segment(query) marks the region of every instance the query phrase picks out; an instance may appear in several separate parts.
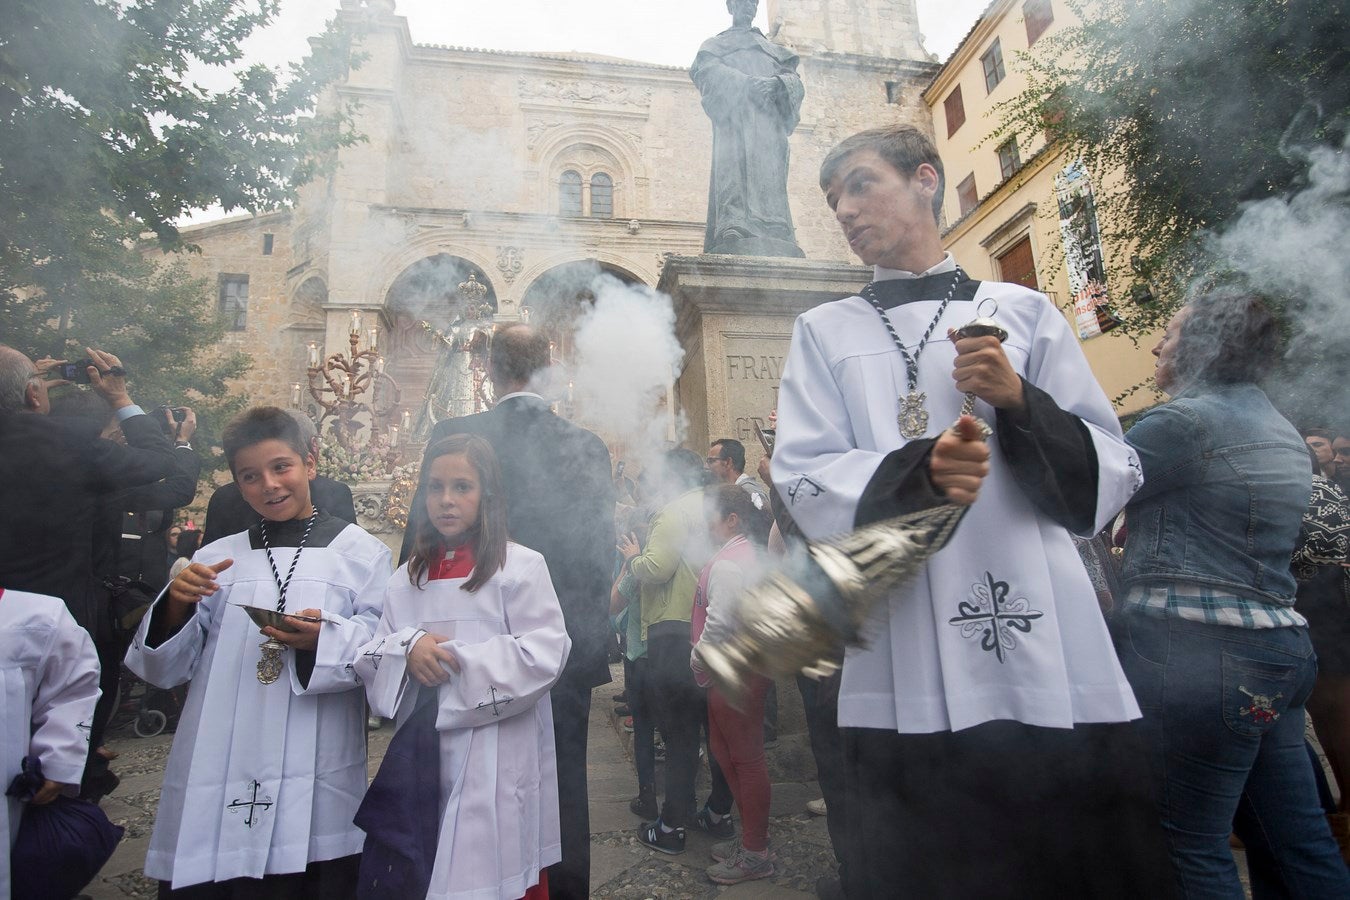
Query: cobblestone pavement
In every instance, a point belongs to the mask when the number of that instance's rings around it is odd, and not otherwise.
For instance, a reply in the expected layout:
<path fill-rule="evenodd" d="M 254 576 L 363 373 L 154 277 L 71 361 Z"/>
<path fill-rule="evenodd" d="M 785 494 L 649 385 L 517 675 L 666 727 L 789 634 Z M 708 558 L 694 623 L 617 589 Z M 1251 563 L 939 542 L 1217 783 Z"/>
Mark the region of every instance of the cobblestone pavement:
<path fill-rule="evenodd" d="M 797 900 L 814 897 L 816 879 L 833 872 L 833 858 L 824 819 L 806 814 L 805 803 L 820 796 L 816 783 L 778 783 L 773 786 L 769 834 L 778 870 L 773 878 L 724 888 L 713 883 L 705 876 L 714 839 L 700 832 L 689 831 L 685 854 L 672 856 L 651 851 L 635 839 L 640 821 L 627 807 L 637 790 L 629 737 L 613 714 L 612 695 L 623 688 L 621 668 L 614 666 L 615 683 L 596 689 L 593 698 L 588 755 L 588 770 L 592 839 L 592 895 L 599 900 L 677 900 L 725 897 L 734 900 L 749 898 L 779 898 Z M 156 885 L 141 873 L 158 799 L 161 774 L 173 739 L 169 733 L 142 740 L 128 727 L 115 731 L 107 744 L 121 754 L 112 766 L 122 779 L 119 789 L 103 801 L 103 808 L 114 822 L 125 827 L 127 833 L 112 859 L 85 893 L 94 900 L 156 897 Z M 392 734 L 390 725 L 370 733 L 370 774 L 376 772 Z M 1243 852 L 1235 853 L 1245 889 L 1250 894 Z M 707 795 L 706 767 L 700 775 L 699 798 Z"/>
<path fill-rule="evenodd" d="M 814 783 L 774 784 L 770 829 L 771 846 L 778 858 L 778 873 L 771 879 L 728 887 L 713 884 L 705 875 L 713 839 L 699 832 L 689 833 L 686 853 L 674 857 L 652 851 L 636 841 L 636 830 L 641 822 L 627 807 L 637 790 L 629 739 L 613 715 L 611 695 L 622 688 L 620 668 L 615 666 L 616 682 L 594 691 L 588 756 L 592 841 L 592 889 L 593 897 L 640 900 L 647 898 L 813 898 L 815 879 L 832 871 L 834 864 L 824 820 L 805 814 L 804 803 L 820 796 Z M 126 835 L 112 859 L 85 893 L 95 900 L 156 897 L 156 885 L 141 873 L 159 794 L 160 780 L 173 735 L 167 734 L 141 739 L 128 727 L 112 733 L 107 744 L 121 754 L 111 767 L 121 778 L 121 786 L 102 803 L 111 820 L 126 828 Z M 370 770 L 374 775 L 394 730 L 387 726 L 370 734 Z M 706 795 L 706 769 L 700 781 L 700 796 Z"/>

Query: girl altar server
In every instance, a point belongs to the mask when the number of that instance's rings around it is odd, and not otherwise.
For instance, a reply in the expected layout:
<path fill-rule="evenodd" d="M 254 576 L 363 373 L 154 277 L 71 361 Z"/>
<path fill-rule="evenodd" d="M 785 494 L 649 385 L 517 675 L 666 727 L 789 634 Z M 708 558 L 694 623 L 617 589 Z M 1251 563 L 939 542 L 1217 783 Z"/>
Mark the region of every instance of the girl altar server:
<path fill-rule="evenodd" d="M 542 870 L 561 859 L 555 752 L 549 690 L 561 673 L 571 648 L 561 610 L 543 556 L 507 539 L 505 498 L 498 464 L 489 443 L 476 435 L 456 435 L 434 443 L 427 451 L 421 478 L 425 505 L 412 510 L 413 551 L 391 579 L 377 634 L 356 659 L 372 710 L 405 726 L 415 710 L 436 703 L 434 726 L 439 735 L 439 785 L 406 782 L 418 795 L 439 788 L 439 828 L 426 896 L 430 898 L 540 898 L 548 896 Z M 416 801 L 417 795 L 387 801 L 373 791 L 362 811 L 363 822 L 375 796 L 392 808 L 375 812 L 384 817 Z"/>
<path fill-rule="evenodd" d="M 390 551 L 373 536 L 314 507 L 308 492 L 316 463 L 294 420 L 282 409 L 261 406 L 242 413 L 221 434 L 225 455 L 242 495 L 260 519 L 252 528 L 205 545 L 145 615 L 126 657 L 128 668 L 161 689 L 193 681 L 165 771 L 157 815 L 144 870 L 147 876 L 161 880 L 160 897 L 177 900 L 294 899 L 353 897 L 363 836 L 352 820 L 367 786 L 366 714 L 351 660 L 375 630 L 391 566 Z M 261 632 L 243 606 L 289 614 L 281 631 L 270 625 Z"/>

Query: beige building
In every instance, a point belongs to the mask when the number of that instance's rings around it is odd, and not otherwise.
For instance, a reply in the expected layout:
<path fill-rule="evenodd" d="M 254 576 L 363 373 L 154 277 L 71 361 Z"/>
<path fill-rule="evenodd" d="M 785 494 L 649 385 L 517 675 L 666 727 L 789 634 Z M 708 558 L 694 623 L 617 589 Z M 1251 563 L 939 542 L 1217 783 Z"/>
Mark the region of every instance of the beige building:
<path fill-rule="evenodd" d="M 931 113 L 935 140 L 946 170 L 944 243 L 972 276 L 1022 283 L 1046 293 L 1066 313 L 1101 384 L 1123 413 L 1133 411 L 1155 402 L 1151 384 L 1118 399 L 1153 375 L 1152 337 L 1136 343 L 1113 327 L 1109 306 L 1132 303 L 1133 280 L 1114 274 L 1129 271 L 1128 259 L 1120 259 L 1121 248 L 1103 247 L 1098 239 L 1089 178 L 1040 136 L 1026 144 L 994 137 L 1003 114 L 998 108 L 1025 88 L 1026 55 L 1045 51 L 1045 38 L 1078 21 L 1064 0 L 994 0 L 922 93 Z"/>
<path fill-rule="evenodd" d="M 203 251 L 187 260 L 196 273 L 219 283 L 218 302 L 233 325 L 225 342 L 254 356 L 255 366 L 239 385 L 256 402 L 289 403 L 294 382 L 301 382 L 311 340 L 330 353 L 346 349 L 351 311 L 361 312 L 364 328 L 379 322 L 379 348 L 402 391 L 388 421 L 418 414 L 442 346 L 420 323 L 447 328 L 456 286 L 470 277 L 486 286 L 497 321 L 517 319 L 526 308 L 539 321 L 562 326 L 596 270 L 655 287 L 665 256 L 702 253 L 711 155 L 711 127 L 686 69 L 570 53 L 519 53 L 417 44 L 392 0 L 340 0 L 339 16 L 362 21 L 364 62 L 330 92 L 327 102 L 356 102 L 356 126 L 367 140 L 340 152 L 334 174 L 305 188 L 293 211 L 227 220 L 186 229 L 185 236 Z M 797 51 L 806 92 L 800 124 L 791 138 L 790 198 L 799 243 L 811 261 L 853 261 L 817 186 L 818 163 L 836 142 L 862 128 L 902 121 L 929 128 L 929 111 L 919 93 L 937 68 L 920 47 L 913 0 L 768 0 L 771 37 Z M 679 8 L 657 4 L 651 27 Z"/>

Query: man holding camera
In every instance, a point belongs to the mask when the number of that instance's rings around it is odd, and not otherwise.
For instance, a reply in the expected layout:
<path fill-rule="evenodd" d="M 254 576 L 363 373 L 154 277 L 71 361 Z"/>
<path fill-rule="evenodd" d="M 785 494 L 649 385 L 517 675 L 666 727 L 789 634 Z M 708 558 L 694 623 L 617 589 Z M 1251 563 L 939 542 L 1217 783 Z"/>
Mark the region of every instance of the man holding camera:
<path fill-rule="evenodd" d="M 133 486 L 155 482 L 177 472 L 171 445 L 160 426 L 133 403 L 127 391 L 126 373 L 116 356 L 90 348 L 86 372 L 91 389 L 106 399 L 126 438 L 126 446 L 99 439 L 99 430 L 83 423 L 49 419 L 48 387 L 64 380 L 45 380 L 42 375 L 60 363 L 43 359 L 42 370 L 24 354 L 0 344 L 0 508 L 9 514 L 0 517 L 0 586 L 61 597 L 79 623 L 94 635 L 99 615 L 92 589 L 92 541 L 96 503 L 100 497 Z"/>

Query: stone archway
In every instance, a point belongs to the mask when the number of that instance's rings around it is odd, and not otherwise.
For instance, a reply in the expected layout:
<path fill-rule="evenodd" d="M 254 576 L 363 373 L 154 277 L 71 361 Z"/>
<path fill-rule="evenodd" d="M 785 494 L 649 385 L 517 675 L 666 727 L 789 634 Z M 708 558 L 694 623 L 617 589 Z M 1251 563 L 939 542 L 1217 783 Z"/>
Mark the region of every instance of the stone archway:
<path fill-rule="evenodd" d="M 555 358 L 564 361 L 569 358 L 569 350 L 576 320 L 581 313 L 595 301 L 594 287 L 597 279 L 603 276 L 611 276 L 626 284 L 644 284 L 643 280 L 633 273 L 617 265 L 593 259 L 584 259 L 558 264 L 539 275 L 526 290 L 521 301 L 522 317 L 548 334 L 555 347 Z"/>
<path fill-rule="evenodd" d="M 485 303 L 489 306 L 484 319 L 490 321 L 498 307 L 496 289 L 484 268 L 462 257 L 443 252 L 427 256 L 406 267 L 393 281 L 382 304 L 389 324 L 387 370 L 401 387 L 400 413 L 407 410 L 413 440 L 423 440 L 437 420 L 475 411 L 473 382 L 468 355 L 452 350 L 446 340 L 455 343 L 468 338 L 464 322 L 464 304 L 459 295 L 459 285 L 472 279 L 486 287 Z"/>

